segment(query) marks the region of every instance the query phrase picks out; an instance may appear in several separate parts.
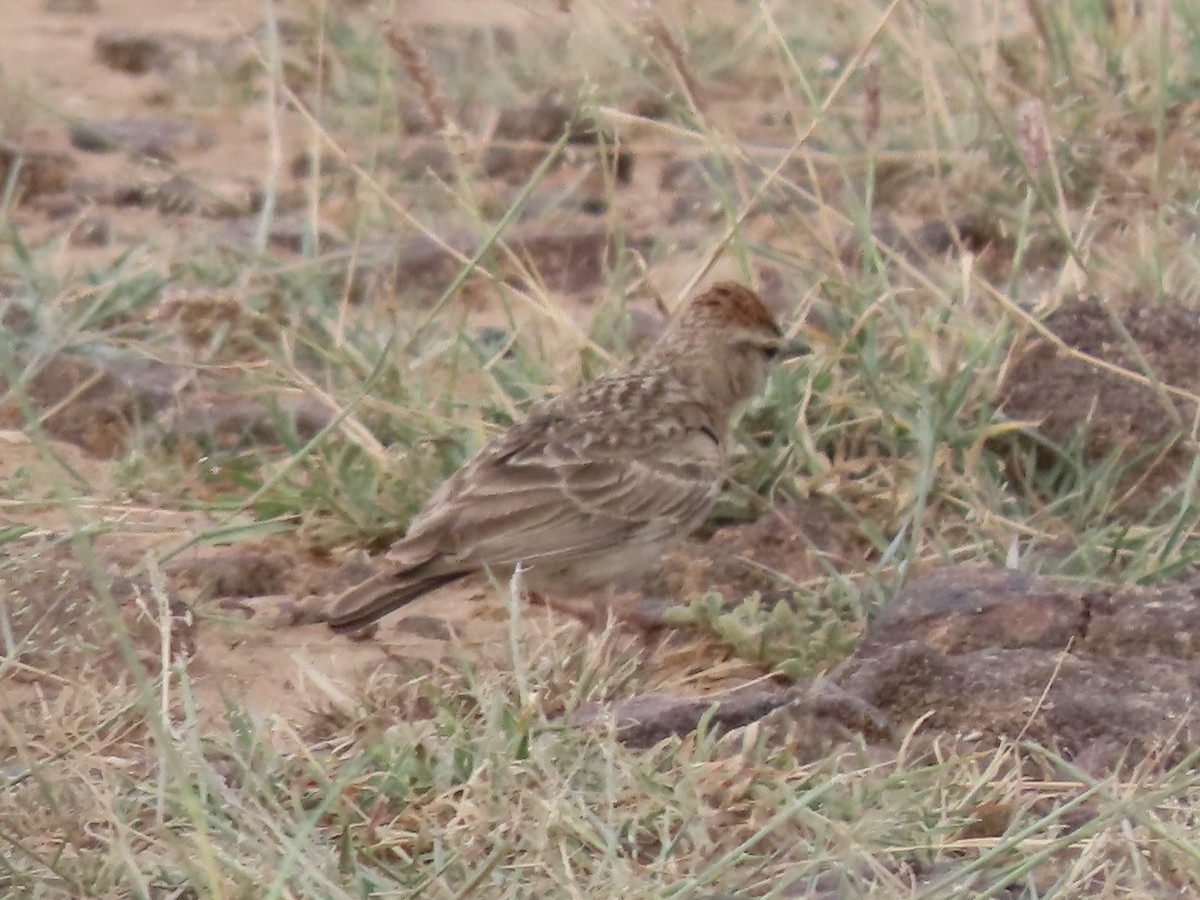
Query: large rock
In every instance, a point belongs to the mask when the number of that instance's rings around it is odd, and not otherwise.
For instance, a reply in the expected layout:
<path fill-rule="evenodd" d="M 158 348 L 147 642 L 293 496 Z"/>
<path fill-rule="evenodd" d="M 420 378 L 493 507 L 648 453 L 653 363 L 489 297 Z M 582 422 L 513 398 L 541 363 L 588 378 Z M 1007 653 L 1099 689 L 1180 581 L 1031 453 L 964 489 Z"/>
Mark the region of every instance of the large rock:
<path fill-rule="evenodd" d="M 1122 498 L 1118 511 L 1140 516 L 1179 494 L 1195 458 L 1195 441 L 1189 434 L 1196 411 L 1193 403 L 1149 384 L 1106 369 L 1072 354 L 1038 334 L 1024 339 L 1016 348 L 1014 360 L 999 395 L 1004 412 L 1013 420 L 1036 422 L 1038 431 L 1056 447 L 1067 448 L 1083 438 L 1083 456 L 1086 463 L 1099 463 L 1113 455 L 1121 460 L 1123 473 L 1114 495 Z M 1200 313 L 1179 303 L 1129 304 L 1119 309 L 1100 297 L 1091 297 L 1062 305 L 1043 324 L 1068 347 L 1144 376 L 1142 358 L 1161 384 L 1200 393 L 1200 367 L 1196 366 L 1195 349 L 1200 339 Z M 1042 447 L 1039 455 L 1048 469 L 1057 465 L 1057 454 Z"/>
<path fill-rule="evenodd" d="M 981 744 L 1023 737 L 1047 746 L 1097 773 L 1152 758 L 1160 765 L 1172 765 L 1200 738 L 1200 720 L 1192 707 L 1200 677 L 1200 590 L 1189 585 L 1159 588 L 1116 588 L 976 566 L 954 566 L 916 576 L 867 631 L 854 654 L 825 679 L 707 697 L 646 697 L 577 711 L 572 723 L 583 726 L 611 720 L 621 738 L 640 746 L 692 731 L 705 715 L 717 730 L 729 730 L 763 718 L 789 731 L 798 754 L 815 759 L 845 740 L 895 743 L 917 724 L 919 736 L 944 735 Z"/>

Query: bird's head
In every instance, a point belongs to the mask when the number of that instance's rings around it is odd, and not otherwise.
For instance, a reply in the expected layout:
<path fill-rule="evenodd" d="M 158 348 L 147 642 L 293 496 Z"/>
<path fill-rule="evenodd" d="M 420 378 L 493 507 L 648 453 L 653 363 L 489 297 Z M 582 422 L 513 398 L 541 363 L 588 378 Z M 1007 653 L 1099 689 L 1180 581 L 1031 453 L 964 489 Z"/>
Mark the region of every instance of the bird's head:
<path fill-rule="evenodd" d="M 720 282 L 696 297 L 681 311 L 647 354 L 646 363 L 670 367 L 697 392 L 698 397 L 711 402 L 715 412 L 726 417 L 758 391 L 773 365 L 779 360 L 803 355 L 809 351 L 807 344 L 799 341 L 788 341 L 775 319 L 755 292 L 737 282 Z"/>

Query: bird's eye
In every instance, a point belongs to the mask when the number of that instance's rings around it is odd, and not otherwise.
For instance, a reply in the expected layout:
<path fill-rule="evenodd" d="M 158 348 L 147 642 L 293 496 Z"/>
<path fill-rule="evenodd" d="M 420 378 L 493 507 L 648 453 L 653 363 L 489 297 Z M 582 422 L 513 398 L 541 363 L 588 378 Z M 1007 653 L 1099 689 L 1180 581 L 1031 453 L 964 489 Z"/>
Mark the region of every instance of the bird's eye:
<path fill-rule="evenodd" d="M 765 359 L 769 361 L 773 360 L 779 355 L 780 349 L 779 345 L 773 342 L 765 343 L 757 341 L 749 340 L 740 343 L 739 347 L 743 352 L 750 353 L 758 353 Z"/>

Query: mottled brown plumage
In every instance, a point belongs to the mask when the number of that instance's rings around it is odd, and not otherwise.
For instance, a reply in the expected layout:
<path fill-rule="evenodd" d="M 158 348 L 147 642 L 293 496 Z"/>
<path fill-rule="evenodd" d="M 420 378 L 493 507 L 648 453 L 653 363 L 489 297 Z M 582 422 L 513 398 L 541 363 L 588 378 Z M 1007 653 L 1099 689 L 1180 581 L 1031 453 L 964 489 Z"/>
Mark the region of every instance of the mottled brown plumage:
<path fill-rule="evenodd" d="M 388 552 L 389 567 L 341 595 L 327 619 L 335 631 L 355 631 L 438 587 L 483 569 L 504 578 L 523 562 L 527 586 L 540 593 L 573 594 L 628 582 L 659 561 L 665 549 L 700 525 L 711 510 L 726 475 L 730 420 L 735 410 L 759 388 L 776 356 L 799 352 L 783 342 L 779 326 L 754 292 L 734 282 L 723 282 L 692 300 L 637 366 L 626 373 L 600 379 L 531 407 L 526 419 L 492 441 L 439 488 L 411 524 L 408 535 Z"/>

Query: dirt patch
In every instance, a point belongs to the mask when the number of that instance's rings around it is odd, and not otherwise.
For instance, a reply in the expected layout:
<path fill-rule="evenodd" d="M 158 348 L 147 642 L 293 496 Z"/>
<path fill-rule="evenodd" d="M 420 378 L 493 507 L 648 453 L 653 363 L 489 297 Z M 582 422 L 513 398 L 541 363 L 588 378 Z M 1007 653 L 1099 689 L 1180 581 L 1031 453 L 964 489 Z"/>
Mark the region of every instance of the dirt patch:
<path fill-rule="evenodd" d="M 182 377 L 180 371 L 169 366 L 139 362 L 99 362 L 65 354 L 61 354 L 36 364 L 34 371 L 17 390 L 0 376 L 0 427 L 18 429 L 26 425 L 26 401 L 36 414 L 40 424 L 50 436 L 76 445 L 99 457 L 113 457 L 122 450 L 135 424 L 150 419 L 172 401 L 175 383 Z"/>
<path fill-rule="evenodd" d="M 1136 514 L 1149 510 L 1178 488 L 1192 463 L 1194 450 L 1187 438 L 1195 413 L 1192 403 L 1173 396 L 1164 405 L 1165 394 L 1148 385 L 1070 355 L 1041 336 L 1029 338 L 1020 349 L 1000 394 L 1003 409 L 1011 418 L 1036 422 L 1039 432 L 1060 449 L 1082 439 L 1085 461 L 1093 465 L 1114 455 L 1126 466 L 1118 487 L 1125 511 Z M 1200 372 L 1195 363 L 1195 347 L 1200 340 L 1200 313 L 1175 305 L 1132 304 L 1115 313 L 1160 383 L 1195 393 L 1200 389 Z M 1139 374 L 1143 369 L 1101 300 L 1093 297 L 1066 304 L 1045 320 L 1045 325 L 1067 346 Z M 1053 465 L 1053 454 L 1046 454 L 1046 465 Z"/>
<path fill-rule="evenodd" d="M 0 611 L 16 651 L 6 658 L 4 711 L 40 696 L 54 698 L 87 683 L 126 683 L 133 661 L 152 679 L 165 663 L 186 668 L 193 681 L 200 712 L 210 721 L 220 721 L 225 696 L 241 696 L 252 711 L 264 715 L 276 713 L 301 720 L 312 710 L 331 701 L 327 693 L 335 684 L 348 693 L 361 674 L 388 661 L 387 645 L 333 640 L 324 626 L 281 630 L 290 621 L 279 609 L 311 590 L 337 589 L 349 576 L 337 562 L 292 549 L 290 539 L 232 548 L 198 548 L 179 556 L 156 573 L 147 570 L 134 542 L 126 538 L 124 551 L 94 547 L 82 558 L 69 542 L 47 536 L 6 542 L 0 560 Z M 405 651 L 414 656 L 428 655 L 427 642 Z M 242 601 L 241 615 L 230 613 L 230 600 Z"/>
<path fill-rule="evenodd" d="M 6 657 L 16 683 L 37 684 L 54 692 L 81 676 L 111 681 L 125 680 L 134 659 L 150 676 L 161 670 L 164 661 L 192 654 L 195 648 L 195 622 L 187 605 L 177 600 L 154 596 L 148 581 L 120 574 L 127 567 L 81 558 L 70 544 L 43 538 L 6 543 L 4 559 L 0 559 L 0 608 L 15 650 Z"/>
<path fill-rule="evenodd" d="M 530 227 L 518 226 L 506 233 L 501 242 L 513 255 L 501 261 L 498 275 L 511 284 L 528 287 L 531 275 L 555 294 L 579 294 L 595 288 L 601 281 L 605 273 L 623 261 L 622 253 L 648 252 L 651 243 L 645 238 L 626 238 L 619 253 L 614 238 L 604 225 L 587 218 L 569 217 L 550 228 L 544 221 Z M 353 262 L 359 271 L 359 283 L 367 287 L 358 293 L 369 295 L 381 290 L 391 297 L 398 291 L 409 292 L 416 288 L 433 299 L 449 284 L 461 267 L 460 257 L 469 257 L 478 252 L 481 242 L 468 233 L 450 234 L 439 243 L 423 236 L 411 238 L 399 244 L 375 244 L 364 247 Z"/>
<path fill-rule="evenodd" d="M 519 607 L 516 622 L 490 585 L 477 580 L 445 588 L 380 623 L 366 640 L 333 636 L 321 619 L 332 597 L 371 572 L 370 564 L 310 553 L 287 534 L 230 547 L 195 546 L 158 568 L 147 568 L 146 551 L 168 539 L 161 533 L 145 540 L 102 541 L 93 546 L 94 562 L 88 563 L 64 540 L 43 529 L 40 536 L 6 543 L 0 556 L 3 614 L 20 649 L 7 676 L 2 709 L 73 691 L 76 679 L 127 680 L 130 651 L 151 678 L 161 671 L 163 660 L 187 669 L 198 706 L 206 721 L 219 725 L 226 697 L 235 697 L 257 716 L 282 715 L 299 726 L 336 708 L 351 709 L 361 686 L 376 675 L 420 662 L 438 664 L 465 652 L 477 663 L 506 666 L 514 626 L 520 642 L 542 643 L 556 652 L 587 639 L 588 623 L 540 607 Z M 711 692 L 727 691 L 763 677 L 762 667 L 737 660 L 728 648 L 699 632 L 625 634 L 663 683 L 678 678 Z M 726 551 L 733 589 L 758 570 L 737 565 L 734 558 L 752 549 L 753 525 L 714 538 Z M 778 547 L 795 539 L 793 525 L 783 517 L 757 530 L 773 534 Z M 684 551 L 695 559 L 708 554 L 699 541 Z M 778 704 L 768 697 L 765 706 L 748 705 L 758 717 Z"/>
<path fill-rule="evenodd" d="M 125 452 L 135 431 L 140 430 L 146 437 L 227 449 L 275 444 L 293 436 L 307 441 L 330 423 L 333 414 L 327 402 L 291 391 L 244 391 L 234 381 L 191 374 L 184 368 L 136 358 L 97 360 L 65 353 L 32 363 L 32 373 L 15 389 L 0 376 L 0 427 L 16 431 L 28 426 L 27 418 L 34 418 L 50 437 L 79 447 L 95 457 L 114 458 Z M 177 322 L 181 336 L 187 339 L 184 325 Z"/>
<path fill-rule="evenodd" d="M 6 184 L 13 180 L 17 197 L 21 199 L 31 199 L 40 195 L 62 193 L 66 190 L 75 167 L 74 161 L 65 153 L 28 146 L 20 146 L 0 141 L 0 181 Z"/>

